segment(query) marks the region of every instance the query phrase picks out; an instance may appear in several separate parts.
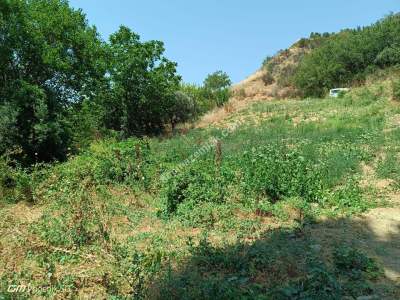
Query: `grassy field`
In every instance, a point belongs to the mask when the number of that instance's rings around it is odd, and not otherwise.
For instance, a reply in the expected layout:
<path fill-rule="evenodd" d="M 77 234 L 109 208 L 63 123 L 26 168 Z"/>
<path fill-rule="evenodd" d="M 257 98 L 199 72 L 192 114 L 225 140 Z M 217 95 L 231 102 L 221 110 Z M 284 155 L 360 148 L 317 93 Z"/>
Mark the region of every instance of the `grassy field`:
<path fill-rule="evenodd" d="M 399 280 L 399 232 L 395 230 L 388 234 L 377 231 L 373 211 L 398 213 L 400 186 L 400 105 L 389 98 L 383 83 L 357 89 L 340 99 L 314 99 L 259 102 L 231 115 L 215 126 L 204 129 L 193 129 L 169 138 L 157 138 L 99 141 L 84 152 L 56 165 L 37 165 L 28 172 L 0 166 L 2 185 L 0 210 L 0 299 L 48 298 L 137 299 L 356 299 L 361 296 L 375 296 L 381 299 L 396 299 L 400 297 Z M 37 289 L 33 292 L 15 292 L 15 286 L 30 285 Z"/>

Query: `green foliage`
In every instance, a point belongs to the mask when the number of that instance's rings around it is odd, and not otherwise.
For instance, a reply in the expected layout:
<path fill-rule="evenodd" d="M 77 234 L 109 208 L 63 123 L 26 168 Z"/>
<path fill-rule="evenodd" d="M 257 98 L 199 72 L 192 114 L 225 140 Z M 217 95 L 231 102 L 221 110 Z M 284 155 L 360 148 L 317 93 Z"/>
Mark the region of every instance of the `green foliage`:
<path fill-rule="evenodd" d="M 188 94 L 187 94 L 182 91 L 177 91 L 175 94 L 175 99 L 169 113 L 170 117 L 170 121 L 172 129 L 176 126 L 177 123 L 181 123 L 193 120 L 199 115 L 199 105 L 196 101 L 196 98 L 192 97 Z"/>
<path fill-rule="evenodd" d="M 171 119 L 171 112 L 175 99 L 175 94 L 179 86 L 180 78 L 176 73 L 176 63 L 170 61 L 163 56 L 164 48 L 163 43 L 158 41 L 141 42 L 139 36 L 128 28 L 121 26 L 119 31 L 111 35 L 109 49 L 111 62 L 108 72 L 113 86 L 112 99 L 106 103 L 107 123 L 110 128 L 123 131 L 126 136 L 150 134 L 161 132 L 165 123 Z"/>
<path fill-rule="evenodd" d="M 73 129 L 71 133 L 72 145 L 73 149 L 79 150 L 88 148 L 91 142 L 104 136 L 109 135 L 106 131 L 103 125 L 104 125 L 105 112 L 103 106 L 95 101 L 84 100 L 84 101 L 71 110 L 68 117 L 68 121 L 70 125 Z"/>
<path fill-rule="evenodd" d="M 400 180 L 400 170 L 398 152 L 393 150 L 390 150 L 386 155 L 386 156 L 378 160 L 377 169 L 377 173 L 380 178 L 386 178 L 396 180 Z"/>
<path fill-rule="evenodd" d="M 338 248 L 334 251 L 334 259 L 336 268 L 341 272 L 345 272 L 352 280 L 360 280 L 365 276 L 371 279 L 375 279 L 380 275 L 381 271 L 375 261 L 364 254 L 358 250 L 354 248 L 342 246 Z"/>
<path fill-rule="evenodd" d="M 178 172 L 172 174 L 165 183 L 161 193 L 165 203 L 164 214 L 167 215 L 174 213 L 183 214 L 192 210 L 198 205 L 204 202 L 208 202 L 216 204 L 221 204 L 226 200 L 228 185 L 233 176 L 232 172 L 228 169 L 223 168 L 219 171 L 213 160 L 209 160 L 199 163 L 193 163 L 185 170 Z"/>
<path fill-rule="evenodd" d="M 109 240 L 108 213 L 111 211 L 107 208 L 111 203 L 105 201 L 105 194 L 102 200 L 103 204 L 99 205 L 97 197 L 101 197 L 101 194 L 97 194 L 90 186 L 84 184 L 76 187 L 76 191 L 70 193 L 68 199 L 65 199 L 63 205 L 59 207 L 59 203 L 53 203 L 46 213 L 33 228 L 34 232 L 38 233 L 42 239 L 46 241 L 51 245 L 55 246 L 78 247 L 91 244 L 105 242 Z M 62 220 L 54 216 L 58 213 L 64 214 Z"/>
<path fill-rule="evenodd" d="M 232 83 L 229 77 L 226 72 L 221 71 L 217 71 L 213 73 L 208 75 L 204 81 L 204 87 L 213 91 L 224 89 L 229 87 Z"/>
<path fill-rule="evenodd" d="M 244 160 L 243 164 L 244 168 L 243 185 L 247 194 L 252 194 L 258 197 L 268 197 L 271 202 L 275 202 L 286 197 L 301 197 L 309 201 L 318 201 L 322 194 L 323 190 L 321 169 L 311 161 L 304 157 L 298 148 L 290 148 L 284 145 L 274 144 L 250 150 L 244 154 Z"/>
<path fill-rule="evenodd" d="M 144 252 L 138 252 L 133 253 L 132 257 L 132 261 L 128 273 L 130 278 L 132 289 L 133 299 L 144 299 L 151 283 L 159 273 L 161 273 L 163 265 L 166 259 L 165 253 L 156 249 L 154 250 L 148 250 Z"/>
<path fill-rule="evenodd" d="M 300 238 L 292 240 L 288 237 L 292 233 L 283 231 L 272 232 L 268 237 L 253 243 L 238 242 L 234 244 L 225 244 L 221 246 L 213 246 L 205 234 L 196 246 L 189 239 L 189 249 L 191 257 L 186 268 L 173 276 L 166 276 L 161 288 L 159 297 L 185 299 L 313 299 L 341 299 L 347 296 L 356 297 L 369 295 L 373 292 L 368 281 L 371 277 L 367 274 L 377 274 L 376 263 L 355 249 L 342 246 L 332 252 L 336 262 L 333 267 L 327 264 L 318 253 L 314 252 L 307 244 L 310 240 Z M 355 277 L 356 270 L 361 271 L 361 276 Z M 281 282 L 288 280 L 288 284 Z"/>
<path fill-rule="evenodd" d="M 349 179 L 344 186 L 340 187 L 333 193 L 329 199 L 331 206 L 338 208 L 347 212 L 347 213 L 354 212 L 352 213 L 358 212 L 362 212 L 368 209 L 371 205 L 364 200 L 362 194 L 361 190 L 358 185 L 357 181 Z"/>
<path fill-rule="evenodd" d="M 386 67 L 393 66 L 399 64 L 400 64 L 400 47 L 396 46 L 398 47 L 389 46 L 380 52 L 377 56 L 374 63 L 381 67 Z"/>
<path fill-rule="evenodd" d="M 120 299 L 125 297 L 173 299 L 337 299 L 377 294 L 372 288 L 379 283 L 370 281 L 380 276 L 372 261 L 359 256 L 354 250 L 334 254 L 336 247 L 318 236 L 326 227 L 341 230 L 345 216 L 363 211 L 370 207 L 368 190 L 360 187 L 360 163 L 370 164 L 383 150 L 386 155 L 377 165 L 393 177 L 395 169 L 384 170 L 395 161 L 399 137 L 398 130 L 384 131 L 385 127 L 398 112 L 386 101 L 376 96 L 372 90 L 357 91 L 337 101 L 316 99 L 304 101 L 276 101 L 259 103 L 234 116 L 241 119 L 263 117 L 257 126 L 243 125 L 230 132 L 223 129 L 194 129 L 185 134 L 166 139 L 154 138 L 96 141 L 66 162 L 22 170 L 12 159 L 1 165 L 2 181 L 7 183 L 6 175 L 11 173 L 12 183 L 4 193 L 10 202 L 24 200 L 23 191 L 25 178 L 38 205 L 26 207 L 33 213 L 39 211 L 32 223 L 26 223 L 25 216 L 14 216 L 14 209 L 26 206 L 2 203 L 6 208 L 0 210 L 1 227 L 14 247 L 24 254 L 21 273 L 7 272 L 0 284 L 25 281 L 40 283 L 61 275 L 53 270 L 68 270 L 72 274 L 70 279 L 53 279 L 57 287 L 49 297 L 71 297 L 85 292 L 88 287 L 96 290 L 101 297 Z M 80 270 L 93 262 L 101 267 L 80 281 Z M 222 154 L 214 157 L 214 147 L 202 148 L 212 142 L 211 136 L 222 141 Z M 325 215 L 340 216 L 340 220 L 331 219 L 310 225 L 311 218 Z M 8 232 L 13 233 L 17 229 L 23 233 L 16 239 L 9 239 Z M 91 128 L 94 116 L 83 127 Z M 62 287 L 70 288 L 68 294 L 62 294 Z M 354 225 L 364 224 L 345 218 Z M 210 234 L 201 238 L 200 230 Z"/>
<path fill-rule="evenodd" d="M 352 30 L 344 30 L 337 34 L 328 37 L 320 46 L 309 53 L 300 63 L 293 77 L 295 86 L 306 96 L 322 96 L 330 89 L 344 85 L 348 85 L 355 81 L 363 81 L 366 75 L 378 67 L 386 67 L 398 64 L 398 48 L 394 46 L 400 43 L 399 35 L 400 29 L 400 15 L 391 15 L 371 26 Z"/>
<path fill-rule="evenodd" d="M 27 1 L 11 0 L 2 3 L 0 14 L 0 34 L 2 41 L 0 48 L 0 101 L 0 155 L 15 148 L 23 150 L 15 157 L 26 165 L 42 161 L 65 160 L 68 154 L 87 148 L 92 141 L 102 136 L 112 135 L 112 130 L 122 133 L 123 137 L 138 136 L 161 133 L 167 123 L 175 127 L 176 123 L 190 121 L 206 111 L 224 103 L 228 100 L 230 80 L 224 72 L 217 72 L 209 76 L 205 81 L 206 87 L 197 92 L 195 88 L 179 88 L 181 78 L 177 75 L 176 64 L 164 56 L 164 44 L 159 41 L 142 42 L 139 36 L 128 28 L 123 26 L 111 36 L 108 44 L 102 41 L 94 27 L 90 27 L 82 11 L 72 9 L 66 0 L 39 0 Z"/>
<path fill-rule="evenodd" d="M 54 159 L 65 159 L 70 138 L 69 129 L 65 122 L 65 108 L 71 106 L 73 102 L 78 102 L 90 93 L 95 93 L 95 88 L 105 72 L 101 61 L 102 54 L 101 45 L 96 30 L 88 25 L 82 12 L 71 9 L 65 1 L 54 0 L 48 1 L 18 1 L 14 0 L 3 3 L 0 20 L 0 34 L 3 38 L 0 48 L 0 71 L 3 75 L 0 79 L 0 111 L 9 114 L 1 118 L 0 136 L 8 136 L 6 143 L 0 145 L 0 150 L 3 154 L 10 145 L 20 147 L 22 151 L 19 159 L 28 163 L 38 160 L 47 161 Z"/>
<path fill-rule="evenodd" d="M 319 262 L 320 266 L 316 266 L 311 268 L 307 277 L 301 280 L 294 282 L 290 285 L 286 287 L 277 290 L 274 294 L 274 299 L 296 299 L 300 300 L 311 299 L 328 299 L 332 300 L 337 299 L 341 299 L 343 294 L 341 289 L 342 289 L 337 277 L 329 271 L 323 263 L 324 262 Z"/>
<path fill-rule="evenodd" d="M 182 95 L 184 98 L 185 96 L 190 99 L 190 102 L 194 102 L 195 115 L 193 117 L 195 118 L 209 110 L 213 108 L 213 103 L 210 103 L 209 99 L 205 98 L 204 87 L 200 86 L 182 83 L 184 84 L 181 84 L 179 92 L 183 94 Z"/>
<path fill-rule="evenodd" d="M 217 71 L 208 75 L 204 81 L 204 91 L 207 99 L 213 99 L 217 106 L 221 106 L 228 101 L 230 96 L 230 92 L 229 88 L 232 83 L 229 77 L 225 72 L 221 71 Z"/>
<path fill-rule="evenodd" d="M 11 203 L 15 203 L 24 200 L 30 202 L 34 201 L 33 193 L 31 183 L 31 178 L 29 174 L 24 170 L 18 167 L 11 167 L 11 162 L 4 157 L 0 157 L 0 200 L 6 202 Z"/>

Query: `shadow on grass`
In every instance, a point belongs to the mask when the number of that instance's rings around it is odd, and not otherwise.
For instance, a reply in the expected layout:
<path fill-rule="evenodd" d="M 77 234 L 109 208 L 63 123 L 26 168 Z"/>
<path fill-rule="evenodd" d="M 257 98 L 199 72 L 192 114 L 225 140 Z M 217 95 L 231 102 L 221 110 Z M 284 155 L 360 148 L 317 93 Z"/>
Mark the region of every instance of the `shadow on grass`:
<path fill-rule="evenodd" d="M 366 219 L 347 219 L 329 220 L 307 225 L 303 229 L 291 230 L 275 230 L 265 233 L 263 237 L 254 241 L 240 241 L 233 245 L 215 247 L 204 237 L 197 246 L 191 246 L 191 256 L 177 268 L 171 268 L 167 274 L 153 283 L 150 298 L 167 299 L 359 299 L 359 297 L 371 297 L 362 299 L 400 299 L 400 289 L 393 276 L 384 276 L 388 272 L 393 275 L 400 273 L 399 257 L 400 224 L 396 224 L 394 230 L 384 238 L 376 233 Z"/>

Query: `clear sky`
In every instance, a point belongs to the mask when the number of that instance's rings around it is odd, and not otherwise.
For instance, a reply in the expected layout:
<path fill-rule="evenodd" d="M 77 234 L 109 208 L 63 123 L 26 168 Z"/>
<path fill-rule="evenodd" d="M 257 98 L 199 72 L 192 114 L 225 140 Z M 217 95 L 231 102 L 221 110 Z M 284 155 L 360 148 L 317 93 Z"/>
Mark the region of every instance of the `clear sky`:
<path fill-rule="evenodd" d="M 234 82 L 239 82 L 259 68 L 265 57 L 287 47 L 300 38 L 308 36 L 310 32 L 333 32 L 345 28 L 369 25 L 389 13 L 400 11 L 400 0 L 278 0 L 274 1 L 264 0 L 116 0 L 70 0 L 70 4 L 76 8 L 82 8 L 92 25 L 96 25 L 103 38 L 107 39 L 122 24 L 129 27 L 139 34 L 143 40 L 161 39 L 165 44 L 167 58 L 178 62 L 178 70 L 185 82 L 201 83 L 207 74 L 220 69 L 226 71 Z"/>

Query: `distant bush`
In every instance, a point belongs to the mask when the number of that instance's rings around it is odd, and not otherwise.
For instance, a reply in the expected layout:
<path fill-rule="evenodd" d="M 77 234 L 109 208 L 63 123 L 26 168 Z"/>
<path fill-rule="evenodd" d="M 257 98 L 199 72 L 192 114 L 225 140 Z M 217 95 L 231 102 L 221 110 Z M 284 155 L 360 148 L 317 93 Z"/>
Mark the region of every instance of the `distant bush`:
<path fill-rule="evenodd" d="M 395 47 L 391 46 L 390 47 L 386 47 L 383 51 L 379 53 L 375 60 L 375 64 L 376 64 L 381 67 L 386 67 L 395 65 L 400 64 L 400 46 Z"/>
<path fill-rule="evenodd" d="M 175 94 L 175 99 L 169 113 L 170 117 L 170 123 L 173 130 L 177 123 L 187 122 L 188 121 L 193 120 L 198 116 L 199 112 L 199 108 L 196 99 L 187 94 L 182 91 L 177 91 Z"/>
<path fill-rule="evenodd" d="M 262 67 L 265 68 L 267 67 L 268 63 L 270 63 L 270 61 L 274 58 L 271 56 L 267 56 L 264 60 L 262 64 Z"/>
<path fill-rule="evenodd" d="M 275 81 L 274 77 L 269 72 L 265 72 L 263 76 L 262 75 L 262 80 L 265 85 L 270 85 L 274 83 Z"/>

